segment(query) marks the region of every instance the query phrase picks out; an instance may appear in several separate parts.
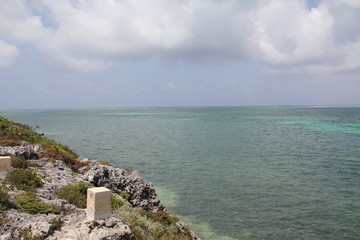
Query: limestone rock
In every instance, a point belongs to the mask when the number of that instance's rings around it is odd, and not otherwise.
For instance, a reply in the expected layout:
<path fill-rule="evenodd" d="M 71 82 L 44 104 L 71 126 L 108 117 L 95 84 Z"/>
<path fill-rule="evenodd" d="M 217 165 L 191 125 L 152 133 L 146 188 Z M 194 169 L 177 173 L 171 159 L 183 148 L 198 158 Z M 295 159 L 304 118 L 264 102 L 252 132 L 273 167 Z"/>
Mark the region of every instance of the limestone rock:
<path fill-rule="evenodd" d="M 22 156 L 26 159 L 29 159 L 36 158 L 37 153 L 44 151 L 41 145 L 37 145 L 25 144 L 21 146 L 9 147 L 1 147 L 0 145 L 0 156 L 10 155 L 15 156 Z"/>
<path fill-rule="evenodd" d="M 35 162 L 41 166 L 38 169 L 38 173 L 42 175 L 45 179 L 43 182 L 44 184 L 42 188 L 38 190 L 38 196 L 48 199 L 52 199 L 54 191 L 62 187 L 72 185 L 78 183 L 80 179 L 75 177 L 74 176 L 71 169 L 64 164 L 61 160 L 51 161 L 46 161 L 46 159 L 40 159 Z"/>
<path fill-rule="evenodd" d="M 137 171 L 129 171 L 122 169 L 115 168 L 110 166 L 100 165 L 95 165 L 88 171 L 84 174 L 83 178 L 98 187 L 102 186 L 112 190 L 118 193 L 125 193 L 130 195 L 130 198 L 128 199 L 132 206 L 136 207 L 140 207 L 145 210 L 150 210 L 154 212 L 162 211 L 166 211 L 165 207 L 160 201 L 155 193 L 155 189 L 151 183 L 147 182 L 142 179 Z"/>
<path fill-rule="evenodd" d="M 49 223 L 51 219 L 56 217 L 56 215 L 52 214 L 47 215 L 43 214 L 33 215 L 17 211 L 12 209 L 7 211 L 5 219 L 8 221 L 0 227 L 0 237 L 3 239 L 7 239 L 10 235 L 10 239 L 16 239 L 18 236 L 18 229 L 29 229 L 30 233 L 34 236 L 41 236 L 46 237 L 53 233 L 54 231 L 50 223 Z"/>
<path fill-rule="evenodd" d="M 5 216 L 8 221 L 0 227 L 0 239 L 17 239 L 19 236 L 19 229 L 28 229 L 30 234 L 33 236 L 43 237 L 50 240 L 62 240 L 66 239 L 71 240 L 85 239 L 94 240 L 120 240 L 131 240 L 134 236 L 128 225 L 119 219 L 111 217 L 109 219 L 96 221 L 87 221 L 84 210 L 77 209 L 70 214 L 61 216 L 50 214 L 49 215 L 41 214 L 33 215 L 12 210 L 7 211 L 7 215 Z M 49 222 L 54 218 L 64 223 L 63 224 L 61 231 L 56 231 Z"/>
<path fill-rule="evenodd" d="M 79 239 L 100 240 L 131 240 L 134 236 L 128 225 L 123 222 L 119 219 L 112 217 L 106 220 L 90 221 L 86 219 L 85 212 L 84 211 L 80 212 L 77 212 L 73 214 L 65 216 L 63 219 L 64 221 L 64 225 L 61 230 L 61 232 L 56 232 L 51 236 L 48 237 L 49 240 L 75 240 Z"/>

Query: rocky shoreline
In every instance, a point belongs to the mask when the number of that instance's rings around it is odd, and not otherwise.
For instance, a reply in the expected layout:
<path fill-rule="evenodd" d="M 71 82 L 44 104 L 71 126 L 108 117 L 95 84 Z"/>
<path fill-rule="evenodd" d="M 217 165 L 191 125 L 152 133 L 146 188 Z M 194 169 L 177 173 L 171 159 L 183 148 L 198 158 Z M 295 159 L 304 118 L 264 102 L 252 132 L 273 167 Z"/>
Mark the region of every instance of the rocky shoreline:
<path fill-rule="evenodd" d="M 141 239 L 136 237 L 136 234 L 123 216 L 115 211 L 109 219 L 91 221 L 87 220 L 84 209 L 79 208 L 63 199 L 57 198 L 55 192 L 60 188 L 77 184 L 81 182 L 89 183 L 96 187 L 105 187 L 111 190 L 127 209 L 136 209 L 136 211 L 150 212 L 154 214 L 167 212 L 167 210 L 162 202 L 158 199 L 154 188 L 152 184 L 143 180 L 137 171 L 127 170 L 112 167 L 93 160 L 89 160 L 85 158 L 79 158 L 75 161 L 81 163 L 82 167 L 75 172 L 62 160 L 47 158 L 39 158 L 45 150 L 41 144 L 32 144 L 22 141 L 20 146 L 12 146 L 0 147 L 0 156 L 10 155 L 11 156 L 20 156 L 30 163 L 30 169 L 34 170 L 38 176 L 41 176 L 42 186 L 37 189 L 36 196 L 44 202 L 57 207 L 61 211 L 57 214 L 50 213 L 46 214 L 31 214 L 19 211 L 16 207 L 2 211 L 0 217 L 0 240 L 21 239 L 23 235 L 22 231 L 26 231 L 27 236 L 38 237 L 33 239 L 74 240 L 82 239 L 99 240 L 122 239 L 126 240 Z M 195 240 L 199 239 L 193 232 L 189 231 L 185 224 L 175 217 L 175 225 L 178 229 L 180 235 L 189 237 L 180 239 L 186 239 Z M 10 201 L 15 202 L 18 195 L 25 192 L 1 180 L 0 183 L 9 189 L 8 193 L 10 197 Z M 61 223 L 61 230 L 55 228 L 51 221 Z M 122 193 L 127 198 L 121 197 Z"/>

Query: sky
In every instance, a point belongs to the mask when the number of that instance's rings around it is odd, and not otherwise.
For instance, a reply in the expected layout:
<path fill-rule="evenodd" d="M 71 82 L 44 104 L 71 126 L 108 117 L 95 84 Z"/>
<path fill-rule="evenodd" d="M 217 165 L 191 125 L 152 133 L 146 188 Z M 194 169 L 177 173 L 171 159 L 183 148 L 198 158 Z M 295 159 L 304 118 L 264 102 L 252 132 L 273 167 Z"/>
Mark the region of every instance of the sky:
<path fill-rule="evenodd" d="M 0 109 L 88 108 L 109 107 L 161 107 L 184 106 L 242 106 L 285 105 L 360 105 L 360 0 L 151 0 L 0 0 Z"/>

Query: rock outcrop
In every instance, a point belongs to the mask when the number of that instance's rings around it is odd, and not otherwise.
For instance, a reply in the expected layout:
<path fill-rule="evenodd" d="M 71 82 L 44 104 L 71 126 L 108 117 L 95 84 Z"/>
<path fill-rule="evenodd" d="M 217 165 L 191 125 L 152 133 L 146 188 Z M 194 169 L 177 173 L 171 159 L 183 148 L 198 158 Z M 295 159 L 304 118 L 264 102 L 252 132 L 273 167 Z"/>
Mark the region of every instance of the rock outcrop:
<path fill-rule="evenodd" d="M 81 179 L 74 176 L 72 170 L 68 167 L 60 160 L 51 161 L 47 161 L 47 159 L 41 159 L 34 161 L 39 165 L 38 169 L 38 173 L 42 175 L 46 181 L 43 181 L 43 188 L 39 189 L 37 194 L 38 196 L 49 200 L 53 199 L 54 193 L 59 188 L 71 185 L 78 183 Z"/>
<path fill-rule="evenodd" d="M 0 240 L 11 240 L 20 238 L 18 230 L 21 229 L 27 229 L 32 236 L 39 236 L 51 240 L 77 240 L 81 239 L 94 240 L 131 240 L 134 236 L 128 225 L 119 219 L 114 217 L 104 220 L 89 221 L 86 217 L 85 211 L 78 209 L 67 215 L 41 214 L 33 215 L 16 211 L 17 210 L 8 210 L 6 218 L 8 222 L 2 225 L 0 231 Z M 53 219 L 58 222 L 62 223 L 61 231 L 55 231 L 54 225 L 50 223 Z"/>
<path fill-rule="evenodd" d="M 0 146 L 0 156 L 10 155 L 15 156 L 22 156 L 26 159 L 31 159 L 36 157 L 38 152 L 39 153 L 43 151 L 43 150 L 42 146 L 38 144 L 36 145 L 35 145 L 24 143 L 24 144 L 20 146 L 10 147 L 4 147 Z"/>
<path fill-rule="evenodd" d="M 136 207 L 140 207 L 145 210 L 150 210 L 153 212 L 166 211 L 165 207 L 157 197 L 155 189 L 151 183 L 147 182 L 142 179 L 137 171 L 132 171 L 121 169 L 115 168 L 110 166 L 100 165 L 95 165 L 88 171 L 84 174 L 83 178 L 91 183 L 95 186 L 102 186 L 108 188 L 117 193 L 125 193 L 130 195 L 129 199 L 128 199 L 132 206 Z"/>
<path fill-rule="evenodd" d="M 46 239 L 53 240 L 75 240 L 79 239 L 96 240 L 133 240 L 134 235 L 127 224 L 117 218 L 111 217 L 105 220 L 99 220 L 91 221 L 87 220 L 84 211 L 76 213 L 64 217 L 61 219 L 65 224 L 60 231 L 56 232 L 51 236 Z"/>
<path fill-rule="evenodd" d="M 126 193 L 129 197 L 127 200 L 123 199 L 123 203 L 127 205 L 151 211 L 155 213 L 163 211 L 167 211 L 165 207 L 157 197 L 155 190 L 152 184 L 143 180 L 137 171 L 120 169 L 105 165 L 101 165 L 96 161 L 83 158 L 78 160 L 84 165 L 83 169 L 78 173 L 74 173 L 63 161 L 50 159 L 46 158 L 36 159 L 44 149 L 39 145 L 32 145 L 24 142 L 22 146 L 10 147 L 0 147 L 0 155 L 9 155 L 22 156 L 32 162 L 31 166 L 35 166 L 37 175 L 42 179 L 42 186 L 37 189 L 36 196 L 40 198 L 42 202 L 50 204 L 58 208 L 61 214 L 40 214 L 32 215 L 27 213 L 21 212 L 16 209 L 10 209 L 0 212 L 0 240 L 15 239 L 24 239 L 23 231 L 27 231 L 28 236 L 38 236 L 45 239 L 56 240 L 76 240 L 80 239 L 99 240 L 130 240 L 135 239 L 134 234 L 127 223 L 123 221 L 121 217 L 113 215 L 108 219 L 104 220 L 89 221 L 86 216 L 85 210 L 78 208 L 65 200 L 57 198 L 55 192 L 59 189 L 63 187 L 76 184 L 82 181 L 89 182 L 98 187 L 106 187 L 119 194 Z M 15 202 L 16 197 L 25 192 L 8 185 L 9 189 L 8 193 L 12 202 Z M 177 225 L 181 231 L 185 231 L 185 226 L 181 221 L 177 221 Z M 192 231 L 189 236 L 191 240 L 200 240 Z M 53 224 L 54 221 L 62 224 L 61 230 L 56 228 Z M 29 168 L 35 170 L 34 167 Z"/>

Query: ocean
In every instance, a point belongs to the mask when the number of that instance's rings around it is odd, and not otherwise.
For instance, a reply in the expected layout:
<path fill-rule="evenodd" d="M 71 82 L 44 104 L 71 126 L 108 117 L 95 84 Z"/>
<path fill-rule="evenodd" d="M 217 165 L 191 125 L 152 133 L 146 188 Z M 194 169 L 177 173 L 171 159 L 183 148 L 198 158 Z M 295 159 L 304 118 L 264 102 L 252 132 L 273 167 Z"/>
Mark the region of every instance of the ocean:
<path fill-rule="evenodd" d="M 187 108 L 142 108 L 66 110 L 38 110 L 0 111 L 0 115 L 19 122 L 40 127 L 37 131 L 50 138 L 69 146 L 83 157 L 110 162 L 114 167 L 137 169 L 145 180 L 153 183 L 161 200 L 165 203 L 168 209 L 190 225 L 195 232 L 205 240 L 276 239 L 360 239 L 360 108 L 356 107 L 207 107 Z"/>

